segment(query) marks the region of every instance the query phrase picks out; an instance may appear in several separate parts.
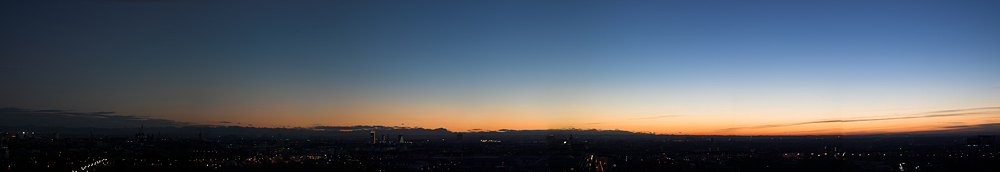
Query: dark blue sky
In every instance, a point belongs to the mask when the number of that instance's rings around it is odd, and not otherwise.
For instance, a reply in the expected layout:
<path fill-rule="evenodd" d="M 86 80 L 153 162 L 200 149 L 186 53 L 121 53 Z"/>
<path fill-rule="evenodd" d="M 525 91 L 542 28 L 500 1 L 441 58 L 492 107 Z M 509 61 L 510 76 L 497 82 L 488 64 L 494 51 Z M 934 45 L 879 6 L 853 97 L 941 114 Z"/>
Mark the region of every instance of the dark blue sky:
<path fill-rule="evenodd" d="M 1000 1 L 628 1 L 280 1 L 147 1 L 0 1 L 0 95 L 0 106 L 36 109 L 64 109 L 128 113 L 195 123 L 235 117 L 272 125 L 388 125 L 407 120 L 430 127 L 469 128 L 464 124 L 434 122 L 400 117 L 454 118 L 465 123 L 481 123 L 497 117 L 501 111 L 542 123 L 521 128 L 558 128 L 603 120 L 609 114 L 639 118 L 667 114 L 684 114 L 696 120 L 742 116 L 806 119 L 843 117 L 877 112 L 908 113 L 916 111 L 997 106 L 1000 98 Z M 366 113 L 373 118 L 327 121 Z M 300 120 L 275 120 L 276 116 L 296 117 Z M 743 121 L 729 121 L 728 125 L 741 125 Z"/>

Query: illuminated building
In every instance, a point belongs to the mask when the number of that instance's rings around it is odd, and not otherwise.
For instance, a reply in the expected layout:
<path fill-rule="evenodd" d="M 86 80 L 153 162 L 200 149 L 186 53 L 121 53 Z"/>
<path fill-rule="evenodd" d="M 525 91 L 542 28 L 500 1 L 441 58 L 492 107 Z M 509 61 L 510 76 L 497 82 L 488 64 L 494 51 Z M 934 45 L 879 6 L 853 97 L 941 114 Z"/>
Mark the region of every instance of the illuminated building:
<path fill-rule="evenodd" d="M 399 134 L 398 137 L 399 143 L 404 143 L 403 135 L 401 134 Z"/>
<path fill-rule="evenodd" d="M 8 148 L 4 143 L 2 139 L 0 139 L 0 152 L 2 152 L 2 157 L 0 157 L 0 158 L 5 159 L 9 158 L 9 152 Z"/>
<path fill-rule="evenodd" d="M 996 137 L 987 135 L 981 135 L 977 137 L 966 138 L 967 144 L 966 146 L 970 153 L 975 153 L 979 154 L 988 153 L 992 153 L 997 151 L 996 146 Z"/>
<path fill-rule="evenodd" d="M 377 143 L 376 136 L 376 134 L 374 130 L 372 132 L 371 130 L 370 137 L 372 141 L 372 145 L 373 144 Z"/>
<path fill-rule="evenodd" d="M 834 154 L 838 152 L 838 150 L 836 146 L 819 146 L 817 149 L 816 153 L 820 155 Z"/>
<path fill-rule="evenodd" d="M 149 137 L 148 136 L 144 131 L 144 126 L 141 125 L 139 132 L 138 131 L 135 135 L 135 138 L 138 140 L 145 140 Z"/>

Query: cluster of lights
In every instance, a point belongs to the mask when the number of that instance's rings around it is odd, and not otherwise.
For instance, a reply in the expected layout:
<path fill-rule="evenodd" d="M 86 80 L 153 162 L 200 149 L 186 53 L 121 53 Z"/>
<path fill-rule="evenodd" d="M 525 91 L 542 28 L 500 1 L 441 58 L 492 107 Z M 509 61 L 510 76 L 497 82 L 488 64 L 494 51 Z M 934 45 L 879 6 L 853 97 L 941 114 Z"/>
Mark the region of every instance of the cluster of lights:
<path fill-rule="evenodd" d="M 498 140 L 480 140 L 481 142 L 486 143 L 498 143 L 502 141 Z"/>
<path fill-rule="evenodd" d="M 99 160 L 93 163 L 87 165 L 80 168 L 81 171 L 86 171 L 86 169 L 90 167 L 95 166 L 102 163 L 108 159 L 102 159 L 100 160 Z M 72 170 L 72 172 L 77 172 L 77 170 Z"/>

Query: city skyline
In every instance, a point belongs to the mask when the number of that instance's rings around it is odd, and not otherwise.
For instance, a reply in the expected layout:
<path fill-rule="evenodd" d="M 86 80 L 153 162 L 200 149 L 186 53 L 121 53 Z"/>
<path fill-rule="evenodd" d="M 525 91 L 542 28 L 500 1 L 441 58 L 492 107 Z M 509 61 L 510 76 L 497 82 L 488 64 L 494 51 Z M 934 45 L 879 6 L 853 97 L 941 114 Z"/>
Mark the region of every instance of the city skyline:
<path fill-rule="evenodd" d="M 825 2 L 775 1 L 748 2 L 728 1 L 724 3 L 684 1 L 628 2 L 592 1 L 507 1 L 373 2 L 337 1 L 280 3 L 261 1 L 247 2 L 225 1 L 62 2 L 0 1 L 0 34 L 0 114 L 2 126 L 129 127 L 195 126 L 203 125 L 277 128 L 347 126 L 397 126 L 447 129 L 456 132 L 479 130 L 538 130 L 571 128 L 702 135 L 862 135 L 979 129 L 994 134 L 1000 123 L 1000 22 L 997 1 L 853 1 Z"/>

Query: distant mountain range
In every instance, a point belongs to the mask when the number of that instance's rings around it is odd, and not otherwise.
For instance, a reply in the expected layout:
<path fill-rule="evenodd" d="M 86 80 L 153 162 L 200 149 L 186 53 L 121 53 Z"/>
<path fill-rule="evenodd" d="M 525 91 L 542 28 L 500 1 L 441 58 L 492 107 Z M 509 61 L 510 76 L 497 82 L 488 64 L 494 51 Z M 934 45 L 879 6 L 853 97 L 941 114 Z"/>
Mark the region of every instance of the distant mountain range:
<path fill-rule="evenodd" d="M 457 134 L 462 134 L 465 140 L 496 139 L 544 140 L 546 136 L 552 135 L 558 139 L 566 139 L 571 135 L 577 138 L 618 138 L 665 137 L 678 138 L 706 136 L 708 135 L 660 135 L 617 130 L 579 129 L 518 130 L 503 129 L 494 131 L 478 130 L 462 132 L 450 131 L 444 128 L 431 129 L 416 127 L 384 126 L 319 126 L 307 128 L 302 127 L 292 128 L 272 128 L 228 126 L 194 125 L 179 127 L 133 127 L 111 128 L 87 127 L 59 127 L 26 125 L 24 126 L 0 126 L 0 132 L 5 132 L 12 135 L 19 135 L 23 132 L 34 133 L 34 137 L 51 138 L 56 132 L 63 138 L 113 137 L 118 138 L 131 137 L 140 132 L 157 137 L 181 139 L 192 139 L 201 136 L 207 139 L 236 136 L 241 137 L 303 138 L 348 139 L 346 140 L 360 139 L 364 140 L 369 138 L 373 130 L 378 138 L 384 137 L 394 139 L 401 134 L 408 139 L 439 139 L 452 140 L 457 139 Z M 876 135 L 850 136 L 851 137 L 890 136 L 907 135 L 950 135 L 954 136 L 967 135 L 995 135 L 1000 132 L 997 128 L 1000 124 L 991 124 L 982 126 L 957 127 L 952 130 L 948 130 L 913 132 Z M 723 136 L 715 135 L 711 137 L 750 137 L 748 136 Z M 772 137 L 798 137 L 796 136 L 768 136 Z"/>

